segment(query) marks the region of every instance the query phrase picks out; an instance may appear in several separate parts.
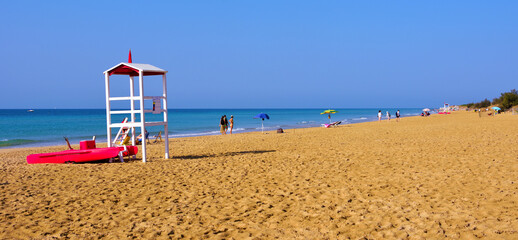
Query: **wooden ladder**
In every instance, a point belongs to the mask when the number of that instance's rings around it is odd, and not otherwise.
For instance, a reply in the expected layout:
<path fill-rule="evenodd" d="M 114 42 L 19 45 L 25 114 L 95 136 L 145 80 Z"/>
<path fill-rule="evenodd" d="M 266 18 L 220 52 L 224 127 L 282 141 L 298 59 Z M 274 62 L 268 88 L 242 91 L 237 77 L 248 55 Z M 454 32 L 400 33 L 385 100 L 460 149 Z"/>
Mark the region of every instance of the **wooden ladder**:
<path fill-rule="evenodd" d="M 124 141 L 128 135 L 131 129 L 131 128 L 123 126 L 119 129 L 119 131 L 112 143 L 112 145 L 122 145 Z M 126 116 L 122 122 L 123 124 L 126 123 L 127 123 L 128 119 Z"/>

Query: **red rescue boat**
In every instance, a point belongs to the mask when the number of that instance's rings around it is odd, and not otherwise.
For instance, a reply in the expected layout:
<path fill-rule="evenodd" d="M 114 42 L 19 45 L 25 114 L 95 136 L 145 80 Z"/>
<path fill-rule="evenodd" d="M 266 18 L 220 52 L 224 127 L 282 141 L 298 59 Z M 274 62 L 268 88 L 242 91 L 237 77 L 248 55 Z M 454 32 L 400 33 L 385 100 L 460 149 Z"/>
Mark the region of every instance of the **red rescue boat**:
<path fill-rule="evenodd" d="M 33 154 L 27 156 L 27 164 L 50 163 L 75 163 L 90 162 L 114 158 L 119 156 L 120 153 L 123 156 L 129 156 L 136 155 L 138 151 L 137 146 L 108 147 L 106 148 L 95 148 L 95 141 L 82 141 L 80 145 L 81 150 L 76 150 L 72 149 L 64 151 L 58 152 L 49 153 Z"/>

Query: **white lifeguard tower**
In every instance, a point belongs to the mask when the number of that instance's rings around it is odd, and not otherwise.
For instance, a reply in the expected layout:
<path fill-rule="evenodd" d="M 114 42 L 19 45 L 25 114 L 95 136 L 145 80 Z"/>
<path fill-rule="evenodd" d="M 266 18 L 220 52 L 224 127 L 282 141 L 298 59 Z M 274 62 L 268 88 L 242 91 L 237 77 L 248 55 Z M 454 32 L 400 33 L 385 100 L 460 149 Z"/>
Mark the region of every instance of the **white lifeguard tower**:
<path fill-rule="evenodd" d="M 450 112 L 450 105 L 448 103 L 444 103 L 444 104 L 443 108 L 440 109 L 444 112 Z"/>
<path fill-rule="evenodd" d="M 146 147 L 145 130 L 147 126 L 163 126 L 164 130 L 163 134 L 165 142 L 165 159 L 169 158 L 168 123 L 167 100 L 167 90 L 166 75 L 167 71 L 148 64 L 132 63 L 131 58 L 131 51 L 128 62 L 122 62 L 104 72 L 106 91 L 106 106 L 107 128 L 107 139 L 108 147 L 113 146 L 111 128 L 128 128 L 128 133 L 131 128 L 131 145 L 136 146 L 135 132 L 135 128 L 139 128 L 142 135 L 142 161 L 146 163 Z M 125 75 L 129 76 L 130 96 L 122 97 L 110 97 L 110 75 Z M 144 96 L 144 87 L 143 76 L 162 75 L 163 92 L 162 96 Z M 130 110 L 111 110 L 111 101 L 130 101 Z M 131 121 L 120 123 L 112 123 L 111 118 L 112 114 L 131 114 Z M 145 122 L 145 113 L 163 113 L 163 121 Z M 149 110 L 144 109 L 144 100 L 161 101 L 159 109 Z M 139 91 L 139 95 L 135 97 L 134 82 L 134 77 L 138 76 Z M 135 109 L 135 101 L 139 101 L 139 109 Z M 140 114 L 140 120 L 135 119 L 135 114 Z"/>

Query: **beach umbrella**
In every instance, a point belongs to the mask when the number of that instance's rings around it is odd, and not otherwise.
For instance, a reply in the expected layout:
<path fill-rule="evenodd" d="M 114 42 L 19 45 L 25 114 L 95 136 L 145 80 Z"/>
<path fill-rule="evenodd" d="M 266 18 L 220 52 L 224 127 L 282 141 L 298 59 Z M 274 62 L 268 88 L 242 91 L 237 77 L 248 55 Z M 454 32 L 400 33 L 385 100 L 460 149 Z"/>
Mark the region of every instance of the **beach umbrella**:
<path fill-rule="evenodd" d="M 270 118 L 267 114 L 263 113 L 261 113 L 257 115 L 253 118 L 261 118 L 262 120 L 262 133 L 264 133 L 264 119 L 270 119 Z"/>
<path fill-rule="evenodd" d="M 334 114 L 338 112 L 336 111 L 331 109 L 327 109 L 329 110 L 326 110 L 319 114 L 322 114 L 320 115 L 327 114 L 328 114 L 328 118 L 330 121 L 331 124 L 331 114 Z"/>
<path fill-rule="evenodd" d="M 422 111 L 426 112 L 430 112 L 430 109 L 428 108 L 423 109 Z"/>
<path fill-rule="evenodd" d="M 501 110 L 501 108 L 497 107 L 493 107 L 491 108 L 498 111 L 499 110 Z"/>

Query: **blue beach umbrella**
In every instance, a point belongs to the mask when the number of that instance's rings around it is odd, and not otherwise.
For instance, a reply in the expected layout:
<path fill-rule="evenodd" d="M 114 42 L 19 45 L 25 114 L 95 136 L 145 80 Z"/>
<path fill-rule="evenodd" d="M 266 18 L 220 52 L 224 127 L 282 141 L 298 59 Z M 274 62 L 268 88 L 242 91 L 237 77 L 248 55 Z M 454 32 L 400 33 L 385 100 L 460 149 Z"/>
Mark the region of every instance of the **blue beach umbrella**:
<path fill-rule="evenodd" d="M 501 108 L 497 107 L 492 107 L 492 109 L 497 110 L 501 110 Z"/>
<path fill-rule="evenodd" d="M 261 118 L 262 120 L 262 133 L 264 133 L 264 124 L 263 126 L 264 119 L 270 119 L 270 118 L 267 114 L 263 113 L 261 113 L 257 115 L 253 118 Z"/>

